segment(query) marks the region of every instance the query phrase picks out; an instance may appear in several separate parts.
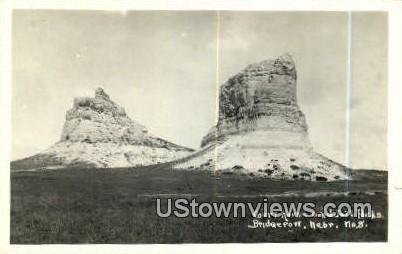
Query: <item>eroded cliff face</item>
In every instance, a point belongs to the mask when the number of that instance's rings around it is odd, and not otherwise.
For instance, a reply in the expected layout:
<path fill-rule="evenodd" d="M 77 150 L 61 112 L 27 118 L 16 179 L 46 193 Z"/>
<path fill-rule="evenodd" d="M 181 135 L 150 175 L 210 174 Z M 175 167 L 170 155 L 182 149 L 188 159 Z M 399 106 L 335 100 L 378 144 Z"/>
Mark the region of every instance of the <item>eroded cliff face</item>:
<path fill-rule="evenodd" d="M 217 125 L 213 127 L 203 139 L 201 145 L 203 147 L 216 140 L 235 134 L 258 130 L 283 131 L 298 133 L 302 136 L 307 134 L 307 127 L 304 115 L 297 105 L 297 89 L 296 85 L 297 79 L 296 69 L 292 58 L 288 55 L 283 55 L 276 59 L 264 61 L 256 64 L 251 64 L 242 71 L 231 78 L 222 85 L 220 89 L 219 102 L 219 120 Z"/>
<path fill-rule="evenodd" d="M 64 125 L 61 137 L 61 142 L 77 142 L 94 143 L 101 142 L 133 144 L 141 144 L 147 141 L 153 141 L 153 139 L 148 139 L 147 131 L 145 127 L 131 120 L 126 114 L 124 108 L 119 106 L 111 100 L 107 94 L 99 87 L 95 92 L 95 98 L 85 97 L 75 98 L 73 106 L 66 114 L 66 121 Z"/>
<path fill-rule="evenodd" d="M 171 161 L 188 155 L 192 150 L 172 143 L 151 134 L 148 131 L 144 126 L 134 121 L 128 116 L 123 108 L 112 101 L 102 88 L 98 88 L 95 92 L 95 97 L 83 97 L 74 99 L 73 107 L 67 111 L 66 118 L 60 141 L 45 151 L 36 156 L 35 158 L 52 158 L 51 164 L 56 161 L 58 167 L 76 165 L 87 165 L 91 167 L 124 167 L 149 165 Z"/>
<path fill-rule="evenodd" d="M 308 137 L 308 129 L 305 117 L 297 103 L 297 74 L 295 64 L 291 56 L 286 54 L 277 58 L 250 65 L 243 70 L 226 81 L 220 88 L 219 101 L 219 117 L 217 125 L 211 128 L 201 143 L 201 150 L 192 156 L 182 160 L 175 166 L 179 168 L 199 168 L 218 172 L 235 171 L 247 174 L 277 178 L 329 181 L 348 178 L 345 167 L 328 159 L 321 155 L 314 152 Z"/>
<path fill-rule="evenodd" d="M 103 89 L 99 88 L 95 91 L 95 98 L 86 97 L 74 98 L 73 108 L 67 111 L 65 122 L 61 137 L 61 142 L 107 143 L 112 143 L 124 145 L 140 145 L 161 148 L 168 148 L 174 150 L 188 150 L 184 148 L 149 134 L 147 129 L 142 125 L 134 121 L 127 116 L 124 108 L 118 105 L 110 99 Z"/>

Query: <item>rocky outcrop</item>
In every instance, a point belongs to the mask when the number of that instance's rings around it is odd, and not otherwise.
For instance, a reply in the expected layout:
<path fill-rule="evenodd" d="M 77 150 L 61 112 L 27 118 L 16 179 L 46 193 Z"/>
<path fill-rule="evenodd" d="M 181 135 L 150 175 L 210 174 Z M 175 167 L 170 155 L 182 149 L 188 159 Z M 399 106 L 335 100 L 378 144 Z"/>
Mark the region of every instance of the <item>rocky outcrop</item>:
<path fill-rule="evenodd" d="M 292 58 L 288 55 L 283 55 L 276 59 L 264 61 L 256 64 L 251 64 L 242 71 L 231 78 L 222 85 L 220 89 L 219 102 L 219 121 L 202 140 L 202 147 L 217 139 L 224 138 L 228 135 L 230 135 L 257 130 L 284 131 L 304 135 L 307 133 L 307 127 L 304 115 L 297 105 L 297 97 L 296 82 L 297 78 L 296 69 Z"/>
<path fill-rule="evenodd" d="M 328 159 L 321 155 L 314 152 L 308 137 L 308 129 L 304 115 L 297 103 L 297 74 L 295 64 L 291 56 L 286 54 L 277 58 L 250 65 L 220 86 L 219 103 L 219 119 L 217 125 L 213 127 L 201 141 L 201 150 L 197 154 L 182 160 L 175 167 L 180 168 L 203 168 L 220 172 L 233 171 L 277 178 L 302 179 L 322 181 L 327 181 L 348 178 L 345 167 Z"/>
<path fill-rule="evenodd" d="M 125 109 L 112 101 L 102 88 L 98 88 L 95 92 L 95 98 L 83 97 L 74 99 L 73 108 L 67 111 L 66 118 L 60 141 L 65 142 L 100 143 L 109 143 L 125 145 L 132 145 L 147 146 L 161 148 L 167 148 L 178 151 L 187 149 L 161 139 L 149 134 L 147 129 L 142 125 L 134 121 L 127 116 Z"/>
<path fill-rule="evenodd" d="M 76 165 L 94 167 L 124 167 L 149 165 L 171 161 L 188 155 L 192 150 L 188 148 L 177 145 L 150 134 L 144 126 L 130 119 L 123 108 L 112 101 L 102 88 L 98 88 L 95 92 L 95 97 L 83 97 L 74 99 L 73 107 L 67 111 L 66 118 L 60 141 L 45 151 L 35 156 L 30 157 L 35 159 L 25 161 L 24 165 L 29 165 L 28 161 L 35 162 L 40 161 L 40 158 L 50 158 L 47 163 L 40 162 L 41 167 L 60 167 Z"/>

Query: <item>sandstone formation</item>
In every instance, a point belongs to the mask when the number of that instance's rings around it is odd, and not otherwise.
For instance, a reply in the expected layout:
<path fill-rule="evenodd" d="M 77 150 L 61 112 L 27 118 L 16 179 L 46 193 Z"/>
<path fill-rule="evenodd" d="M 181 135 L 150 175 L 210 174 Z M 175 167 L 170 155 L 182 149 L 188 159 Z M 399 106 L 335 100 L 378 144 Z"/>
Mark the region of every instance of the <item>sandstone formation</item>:
<path fill-rule="evenodd" d="M 201 145 L 201 150 L 176 164 L 176 168 L 199 168 L 231 173 L 235 171 L 252 175 L 267 176 L 275 178 L 282 178 L 327 181 L 348 178 L 345 167 L 314 152 L 308 137 L 308 130 L 305 118 L 297 103 L 297 74 L 295 65 L 291 56 L 286 54 L 275 59 L 249 65 L 239 73 L 229 79 L 220 87 L 219 102 L 219 119 L 217 125 L 212 128 L 202 140 Z"/>
<path fill-rule="evenodd" d="M 35 156 L 28 158 L 32 164 L 33 159 L 39 162 L 44 160 L 48 161 L 50 165 L 40 165 L 47 167 L 58 166 L 87 165 L 91 167 L 124 167 L 149 165 L 171 161 L 188 155 L 192 150 L 172 143 L 157 137 L 149 133 L 145 127 L 129 118 L 124 109 L 111 100 L 102 88 L 98 88 L 95 92 L 95 98 L 86 97 L 76 98 L 75 97 L 73 107 L 67 111 L 66 118 L 60 141 L 45 151 Z"/>

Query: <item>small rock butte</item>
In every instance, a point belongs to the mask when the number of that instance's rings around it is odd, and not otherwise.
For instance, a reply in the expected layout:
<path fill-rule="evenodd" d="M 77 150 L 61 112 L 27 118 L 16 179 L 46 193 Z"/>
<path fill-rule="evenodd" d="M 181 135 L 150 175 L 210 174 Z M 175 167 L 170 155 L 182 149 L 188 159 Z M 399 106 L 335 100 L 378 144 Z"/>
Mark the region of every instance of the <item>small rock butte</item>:
<path fill-rule="evenodd" d="M 101 88 L 97 88 L 94 97 L 80 97 L 74 99 L 73 107 L 66 112 L 66 119 L 61 136 L 60 141 L 43 152 L 28 158 L 20 160 L 20 164 L 27 165 L 32 164 L 32 168 L 39 164 L 41 168 L 68 167 L 75 166 L 79 167 L 83 166 L 94 167 L 122 167 L 141 166 L 162 163 L 178 159 L 187 155 L 194 150 L 170 142 L 149 133 L 147 129 L 142 125 L 132 120 L 126 113 L 124 108 L 118 105 L 110 99 L 109 95 Z"/>

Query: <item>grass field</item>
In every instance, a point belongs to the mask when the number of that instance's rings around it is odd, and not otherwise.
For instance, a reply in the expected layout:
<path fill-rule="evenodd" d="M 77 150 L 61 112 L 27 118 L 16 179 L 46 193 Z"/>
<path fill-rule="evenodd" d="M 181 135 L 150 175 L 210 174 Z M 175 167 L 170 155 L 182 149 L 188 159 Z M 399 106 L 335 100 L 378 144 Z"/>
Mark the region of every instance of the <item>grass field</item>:
<path fill-rule="evenodd" d="M 168 165 L 155 166 L 131 169 L 66 169 L 29 172 L 30 171 L 11 172 L 11 244 L 69 243 L 206 243 L 239 242 L 364 241 L 387 241 L 387 174 L 376 171 L 359 171 L 355 175 L 356 180 L 348 182 L 343 181 L 333 182 L 284 181 L 233 175 L 223 175 L 216 177 L 211 173 L 199 171 L 181 171 L 168 169 Z M 247 225 L 252 224 L 252 218 L 179 218 L 174 217 L 160 218 L 156 215 L 156 197 L 170 195 L 178 197 L 182 194 L 187 197 L 195 198 L 199 201 L 210 201 L 261 202 L 264 195 L 271 202 L 316 202 L 319 206 L 326 202 L 372 202 L 375 210 L 383 214 L 385 218 L 372 220 L 366 219 L 367 227 L 360 229 L 353 228 L 325 229 L 278 228 L 274 229 L 248 228 Z M 301 219 L 307 225 L 310 221 L 321 222 L 321 217 L 312 219 Z M 333 222 L 342 224 L 345 219 L 333 218 Z M 286 193 L 292 195 L 272 196 Z"/>

